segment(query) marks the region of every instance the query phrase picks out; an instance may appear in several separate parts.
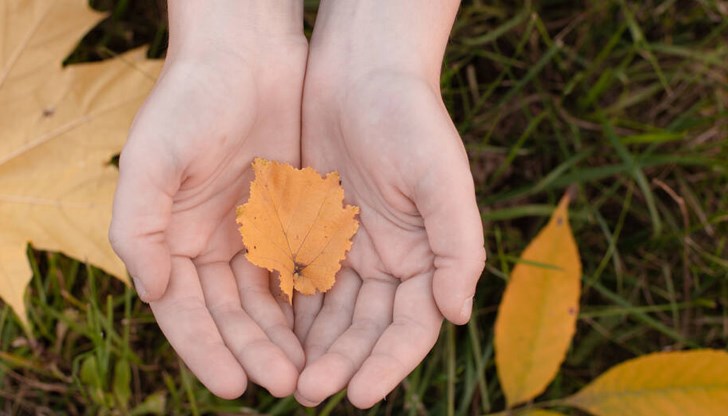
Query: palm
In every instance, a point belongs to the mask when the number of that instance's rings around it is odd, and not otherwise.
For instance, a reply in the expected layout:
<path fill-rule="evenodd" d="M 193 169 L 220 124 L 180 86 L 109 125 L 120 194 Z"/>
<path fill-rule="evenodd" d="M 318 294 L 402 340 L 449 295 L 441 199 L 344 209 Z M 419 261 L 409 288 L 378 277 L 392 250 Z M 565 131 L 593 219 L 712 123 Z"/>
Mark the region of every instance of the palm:
<path fill-rule="evenodd" d="M 297 108 L 296 95 L 292 93 L 289 101 L 277 102 L 259 94 L 253 76 L 240 69 L 227 77 L 209 70 L 195 66 L 190 69 L 175 67 L 165 74 L 151 100 L 187 103 L 195 103 L 177 108 L 161 105 L 140 116 L 154 118 L 157 124 L 159 119 L 177 120 L 164 126 L 164 135 L 170 139 L 167 148 L 172 150 L 179 164 L 184 166 L 179 187 L 174 192 L 169 223 L 166 232 L 172 254 L 196 259 L 197 264 L 229 261 L 244 248 L 234 225 L 234 208 L 246 200 L 252 174 L 251 165 L 253 158 L 257 156 L 286 160 L 298 164 L 298 129 L 295 118 Z M 266 137 L 271 126 L 255 122 L 261 114 L 276 121 L 276 136 Z"/>
<path fill-rule="evenodd" d="M 319 112 L 321 105 L 307 111 L 307 95 L 304 101 L 303 163 L 324 171 L 339 170 L 348 200 L 361 208 L 360 227 L 352 249 L 333 289 L 321 299 L 296 298 L 296 332 L 305 345 L 307 365 L 298 383 L 298 396 L 305 404 L 315 404 L 349 384 L 349 399 L 358 406 L 367 407 L 382 398 L 420 362 L 436 341 L 444 313 L 451 319 L 460 321 L 462 299 L 456 296 L 471 289 L 449 274 L 455 261 L 463 261 L 464 273 L 479 274 L 482 267 L 482 234 L 473 196 L 472 183 L 462 145 L 438 96 L 424 84 L 407 78 L 387 76 L 368 79 L 361 89 L 350 88 L 338 111 Z M 445 291 L 442 284 L 451 284 Z"/>
<path fill-rule="evenodd" d="M 285 76 L 286 82 L 271 89 L 267 84 L 278 80 L 263 79 L 243 61 L 169 63 L 155 89 L 137 118 L 120 162 L 121 176 L 116 200 L 112 239 L 134 277 L 140 278 L 158 323 L 171 343 L 195 374 L 217 395 L 232 398 L 243 392 L 248 377 L 280 396 L 291 394 L 304 353 L 292 332 L 292 311 L 287 304 L 278 303 L 270 291 L 268 273 L 245 262 L 242 243 L 235 224 L 234 209 L 247 198 L 253 158 L 258 156 L 298 163 L 300 127 L 300 95 L 305 55 L 304 49 Z"/>

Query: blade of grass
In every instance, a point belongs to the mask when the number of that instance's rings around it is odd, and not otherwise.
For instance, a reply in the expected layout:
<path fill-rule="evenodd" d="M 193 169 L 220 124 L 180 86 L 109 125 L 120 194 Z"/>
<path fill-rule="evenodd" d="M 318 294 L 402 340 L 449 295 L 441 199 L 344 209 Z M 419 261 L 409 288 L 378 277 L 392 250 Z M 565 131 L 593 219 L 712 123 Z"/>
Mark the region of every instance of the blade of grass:
<path fill-rule="evenodd" d="M 547 112 L 542 112 L 530 120 L 528 125 L 521 135 L 511 147 L 505 159 L 491 176 L 489 180 L 491 185 L 497 182 L 503 174 L 510 166 L 525 143 L 547 114 Z"/>
<path fill-rule="evenodd" d="M 655 203 L 654 196 L 652 192 L 648 181 L 646 177 L 627 148 L 619 141 L 613 128 L 608 121 L 604 118 L 603 123 L 605 134 L 616 151 L 625 164 L 629 169 L 631 175 L 637 183 L 641 190 L 649 211 L 653 229 L 653 237 L 659 236 L 662 231 L 662 224 Z"/>
<path fill-rule="evenodd" d="M 579 318 L 597 318 L 619 316 L 625 316 L 636 313 L 643 313 L 647 314 L 655 312 L 667 311 L 671 311 L 676 308 L 679 310 L 681 309 L 697 307 L 700 308 L 712 309 L 717 307 L 717 303 L 710 299 L 696 299 L 689 302 L 670 303 L 666 304 L 641 306 L 621 307 L 599 307 L 587 308 L 579 313 Z"/>
<path fill-rule="evenodd" d="M 511 31 L 515 28 L 523 23 L 530 16 L 530 11 L 528 8 L 524 8 L 517 14 L 502 24 L 481 36 L 463 39 L 463 43 L 468 46 L 473 47 L 477 46 L 481 47 L 496 40 L 506 33 Z"/>
<path fill-rule="evenodd" d="M 698 348 L 699 346 L 694 342 L 685 338 L 680 334 L 662 323 L 651 317 L 647 314 L 635 309 L 633 305 L 622 297 L 603 286 L 599 282 L 595 282 L 590 286 L 597 290 L 604 297 L 618 305 L 632 310 L 631 316 L 653 329 L 673 339 L 674 341 L 679 342 L 692 348 Z"/>

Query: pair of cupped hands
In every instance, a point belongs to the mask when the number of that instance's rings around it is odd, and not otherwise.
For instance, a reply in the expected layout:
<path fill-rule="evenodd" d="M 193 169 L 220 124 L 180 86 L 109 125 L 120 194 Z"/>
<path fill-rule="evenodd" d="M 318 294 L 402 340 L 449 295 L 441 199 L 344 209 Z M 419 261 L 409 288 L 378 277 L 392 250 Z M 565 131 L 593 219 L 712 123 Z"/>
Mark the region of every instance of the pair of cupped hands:
<path fill-rule="evenodd" d="M 138 114 L 120 158 L 120 174 L 110 233 L 111 244 L 126 264 L 141 299 L 149 303 L 161 330 L 188 367 L 212 393 L 227 399 L 244 393 L 249 379 L 278 397 L 294 394 L 301 405 L 314 406 L 346 387 L 352 404 L 365 409 L 380 400 L 411 372 L 434 346 L 444 318 L 461 325 L 469 320 L 475 287 L 485 262 L 482 227 L 466 153 L 439 94 L 439 70 L 418 72 L 357 57 L 357 53 L 338 51 L 313 37 L 311 49 L 302 33 L 228 46 L 219 43 L 189 48 L 171 38 L 167 59 L 156 86 Z M 322 173 L 337 170 L 343 180 L 346 202 L 360 206 L 360 227 L 332 289 L 324 294 L 294 296 L 292 305 L 278 295 L 276 276 L 249 263 L 236 225 L 235 208 L 247 200 L 254 157 L 288 162 L 295 166 L 310 166 Z"/>

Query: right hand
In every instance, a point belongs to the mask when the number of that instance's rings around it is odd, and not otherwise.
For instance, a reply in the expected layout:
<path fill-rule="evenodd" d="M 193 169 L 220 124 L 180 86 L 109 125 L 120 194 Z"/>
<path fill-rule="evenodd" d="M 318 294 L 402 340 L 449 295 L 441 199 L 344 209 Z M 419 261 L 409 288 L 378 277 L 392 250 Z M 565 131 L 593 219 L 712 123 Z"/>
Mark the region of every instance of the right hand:
<path fill-rule="evenodd" d="M 235 1 L 221 1 L 210 7 L 206 2 L 170 3 L 171 37 L 167 61 L 154 89 L 135 120 L 120 159 L 120 174 L 109 237 L 115 250 L 124 261 L 142 299 L 149 303 L 161 330 L 192 372 L 216 395 L 230 399 L 242 394 L 249 379 L 269 390 L 274 396 L 287 396 L 294 392 L 298 375 L 305 362 L 303 351 L 292 330 L 293 317 L 290 305 L 274 296 L 268 272 L 247 263 L 235 220 L 235 207 L 247 200 L 252 173 L 251 164 L 254 156 L 300 164 L 300 104 L 307 50 L 307 44 L 301 28 L 275 33 L 226 33 L 226 26 L 235 31 L 268 29 L 265 25 L 252 28 L 226 8 L 238 7 Z M 187 18 L 185 27 L 175 27 Z"/>

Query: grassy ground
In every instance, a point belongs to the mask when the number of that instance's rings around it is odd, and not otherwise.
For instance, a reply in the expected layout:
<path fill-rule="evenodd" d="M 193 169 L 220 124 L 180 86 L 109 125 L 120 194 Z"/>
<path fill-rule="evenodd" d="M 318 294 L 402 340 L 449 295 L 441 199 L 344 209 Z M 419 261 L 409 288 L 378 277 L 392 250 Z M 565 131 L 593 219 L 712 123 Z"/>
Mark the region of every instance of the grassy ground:
<path fill-rule="evenodd" d="M 341 393 L 314 410 L 301 409 L 292 399 L 276 400 L 254 386 L 238 401 L 216 400 L 186 371 L 155 325 L 150 311 L 125 286 L 94 269 L 54 253 L 27 251 L 35 273 L 27 296 L 33 331 L 28 338 L 7 306 L 0 307 L 0 414 L 144 414 L 215 414 L 240 412 L 276 414 L 471 415 L 501 410 L 504 404 L 493 365 L 492 323 L 510 268 L 529 239 L 534 236 L 567 186 L 577 184 L 579 197 L 572 203 L 572 223 L 584 264 L 582 307 L 576 339 L 558 378 L 539 400 L 564 397 L 619 361 L 657 350 L 696 347 L 727 348 L 728 332 L 728 66 L 728 3 L 721 0 L 669 1 L 525 1 L 475 0 L 464 2 L 447 52 L 442 79 L 443 95 L 470 154 L 486 234 L 489 262 L 477 295 L 474 319 L 464 327 L 445 326 L 439 342 L 425 362 L 383 403 L 364 413 L 350 407 Z M 113 14 L 86 38 L 68 62 L 101 59 L 140 44 L 150 44 L 150 56 L 163 55 L 166 32 L 159 8 L 151 2 L 97 0 L 93 4 Z M 310 29 L 317 2 L 306 1 Z"/>

